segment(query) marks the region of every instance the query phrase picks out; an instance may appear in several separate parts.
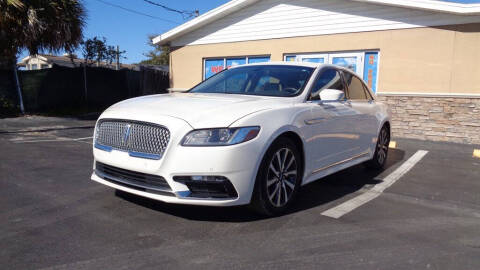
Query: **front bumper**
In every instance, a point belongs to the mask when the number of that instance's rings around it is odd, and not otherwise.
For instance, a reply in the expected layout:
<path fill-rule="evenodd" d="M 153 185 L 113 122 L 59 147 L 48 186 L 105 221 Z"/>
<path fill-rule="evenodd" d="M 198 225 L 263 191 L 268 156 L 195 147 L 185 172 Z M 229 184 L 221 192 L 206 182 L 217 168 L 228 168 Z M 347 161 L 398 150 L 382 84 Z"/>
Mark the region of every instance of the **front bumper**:
<path fill-rule="evenodd" d="M 249 204 L 249 199 L 248 201 L 236 199 L 221 199 L 211 198 L 207 199 L 195 198 L 188 198 L 177 196 L 170 196 L 141 191 L 113 183 L 109 181 L 104 180 L 94 173 L 92 173 L 91 179 L 101 184 L 120 190 L 140 196 L 168 203 L 182 204 L 191 205 L 216 206 L 232 206 L 236 205 Z"/>
<path fill-rule="evenodd" d="M 160 192 L 146 188 L 142 190 L 136 186 L 130 186 L 120 182 L 105 180 L 104 176 L 94 170 L 90 179 L 107 186 L 141 196 L 169 203 L 196 205 L 223 206 L 244 205 L 250 202 L 259 161 L 260 150 L 258 138 L 238 145 L 215 147 L 187 147 L 181 146 L 180 141 L 192 128 L 180 120 L 160 119 L 158 123 L 169 127 L 172 137 L 161 159 L 155 160 L 130 156 L 127 152 L 113 150 L 109 152 L 94 147 L 93 151 L 95 163 L 101 163 L 118 168 L 135 172 L 162 177 L 168 184 L 169 190 L 165 192 Z M 227 178 L 235 190 L 236 197 L 220 198 L 204 196 L 199 197 L 191 196 L 193 195 L 187 184 L 178 180 L 186 176 L 218 176 Z"/>
<path fill-rule="evenodd" d="M 103 179 L 101 174 L 94 170 L 92 174 L 91 179 L 102 184 L 121 190 L 138 195 L 169 203 L 197 205 L 224 206 L 228 206 L 248 204 L 250 201 L 256 174 L 256 164 L 251 162 L 251 167 L 247 169 L 235 168 L 236 162 L 232 163 L 232 168 L 228 167 L 222 167 L 222 160 L 230 159 L 224 154 L 212 154 L 203 154 L 201 158 L 194 154 L 184 156 L 181 158 L 176 154 L 177 158 L 172 158 L 159 167 L 153 174 L 163 177 L 168 184 L 170 190 L 154 190 L 150 189 L 144 185 L 140 185 L 144 190 L 134 187 L 130 187 L 120 182 L 110 181 Z M 228 198 L 203 198 L 191 196 L 191 191 L 186 184 L 173 180 L 183 176 L 212 176 L 212 175 L 225 177 L 232 184 L 237 196 Z M 115 151 L 108 153 L 97 153 L 102 150 L 95 149 L 95 161 L 104 163 L 118 167 L 128 167 L 128 169 L 138 172 L 145 171 L 146 166 L 142 168 L 133 169 L 132 166 L 125 166 L 123 162 L 119 162 L 119 160 L 131 160 L 140 158 L 131 157 L 126 153 Z M 107 159 L 103 159 L 106 154 L 112 155 Z M 234 156 L 243 156 L 236 151 Z M 161 159 L 169 159 L 167 155 Z M 124 156 L 128 156 L 118 159 L 118 156 Z M 237 163 L 242 163 L 239 158 Z M 177 166 L 172 164 L 180 164 Z"/>

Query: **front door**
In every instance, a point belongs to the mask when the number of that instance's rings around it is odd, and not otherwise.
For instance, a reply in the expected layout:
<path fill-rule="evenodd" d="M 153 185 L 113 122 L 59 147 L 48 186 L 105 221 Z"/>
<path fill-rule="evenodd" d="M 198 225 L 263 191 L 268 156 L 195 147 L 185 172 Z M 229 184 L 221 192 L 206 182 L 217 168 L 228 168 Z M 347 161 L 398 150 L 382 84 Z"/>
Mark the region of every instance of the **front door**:
<path fill-rule="evenodd" d="M 357 140 L 350 132 L 351 126 L 356 116 L 349 103 L 346 99 L 335 101 L 325 101 L 320 99 L 320 92 L 326 89 L 334 89 L 344 91 L 345 94 L 346 88 L 342 79 L 341 72 L 333 68 L 327 68 L 318 75 L 312 89 L 308 102 L 311 108 L 311 117 L 305 121 L 306 127 L 305 137 L 306 143 L 306 154 L 310 159 L 307 163 L 307 173 L 314 175 L 323 171 L 335 164 L 351 157 L 352 153 L 352 144 L 351 140 Z"/>

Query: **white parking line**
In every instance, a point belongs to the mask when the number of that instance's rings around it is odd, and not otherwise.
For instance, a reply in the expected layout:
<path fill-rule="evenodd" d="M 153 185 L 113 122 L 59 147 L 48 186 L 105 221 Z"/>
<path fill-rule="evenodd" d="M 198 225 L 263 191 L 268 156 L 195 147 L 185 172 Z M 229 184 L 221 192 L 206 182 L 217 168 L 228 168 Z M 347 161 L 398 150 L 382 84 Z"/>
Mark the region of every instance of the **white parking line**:
<path fill-rule="evenodd" d="M 394 171 L 384 178 L 382 183 L 376 185 L 371 189 L 362 194 L 343 203 L 337 206 L 322 212 L 322 215 L 334 218 L 339 218 L 344 215 L 350 212 L 364 204 L 380 196 L 382 192 L 393 184 L 418 163 L 428 152 L 424 150 L 419 150 L 399 167 Z"/>
<path fill-rule="evenodd" d="M 17 144 L 20 143 L 28 143 L 45 142 L 50 142 L 69 141 L 76 141 L 89 140 L 93 138 L 93 137 L 75 138 L 68 138 L 62 137 L 58 137 L 55 139 L 48 139 L 30 140 L 11 140 L 12 142 Z"/>

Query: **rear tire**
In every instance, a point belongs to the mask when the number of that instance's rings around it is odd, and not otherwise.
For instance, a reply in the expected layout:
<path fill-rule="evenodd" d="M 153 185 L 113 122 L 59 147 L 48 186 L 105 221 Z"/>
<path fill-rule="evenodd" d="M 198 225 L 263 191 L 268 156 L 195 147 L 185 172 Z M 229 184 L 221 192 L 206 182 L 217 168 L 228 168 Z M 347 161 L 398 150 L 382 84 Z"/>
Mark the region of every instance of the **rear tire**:
<path fill-rule="evenodd" d="M 385 165 L 388 156 L 388 152 L 390 140 L 390 132 L 388 126 L 384 125 L 380 131 L 378 137 L 374 155 L 373 158 L 365 163 L 367 167 L 373 169 L 378 169 L 376 170 L 382 169 Z"/>
<path fill-rule="evenodd" d="M 296 146 L 290 139 L 281 137 L 274 142 L 267 151 L 260 166 L 257 176 L 254 190 L 252 196 L 251 207 L 257 212 L 263 215 L 270 216 L 274 216 L 282 214 L 287 210 L 295 198 L 301 183 L 303 176 L 303 166 L 301 156 Z"/>

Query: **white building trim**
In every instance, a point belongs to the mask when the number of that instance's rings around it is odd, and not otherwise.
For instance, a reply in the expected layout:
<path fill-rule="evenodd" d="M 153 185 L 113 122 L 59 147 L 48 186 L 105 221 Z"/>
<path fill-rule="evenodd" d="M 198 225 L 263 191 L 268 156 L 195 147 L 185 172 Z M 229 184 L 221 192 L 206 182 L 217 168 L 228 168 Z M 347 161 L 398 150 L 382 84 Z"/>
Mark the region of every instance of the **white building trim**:
<path fill-rule="evenodd" d="M 181 25 L 176 27 L 169 31 L 163 34 L 156 37 L 152 40 L 154 44 L 160 43 L 161 44 L 167 43 L 176 37 L 192 31 L 201 27 L 216 20 L 254 3 L 260 0 L 233 0 L 223 5 L 211 10 L 204 14 Z"/>
<path fill-rule="evenodd" d="M 480 15 L 480 4 L 466 4 L 449 2 L 430 0 L 352 0 L 354 1 L 393 6 L 400 7 L 417 9 L 448 13 L 460 15 Z"/>
<path fill-rule="evenodd" d="M 403 8 L 447 14 L 456 15 L 454 18 L 458 18 L 458 16 L 476 15 L 480 15 L 480 4 L 470 4 L 452 3 L 440 1 L 428 0 L 347 0 L 349 1 L 370 4 L 388 6 L 392 7 Z M 165 44 L 177 38 L 200 28 L 206 25 L 223 18 L 237 11 L 260 1 L 261 0 L 233 0 L 210 11 L 167 32 L 156 37 L 152 40 L 154 44 Z M 472 19 L 467 19 L 463 20 L 453 19 L 454 22 L 462 23 L 472 21 Z M 441 25 L 441 20 L 437 20 L 435 23 L 427 25 L 430 26 Z M 392 29 L 408 28 L 397 25 Z M 292 2 L 290 1 L 278 1 L 280 6 L 284 2 Z M 445 23 L 452 24 L 451 20 L 445 20 Z M 370 30 L 359 30 L 362 31 L 367 31 L 378 30 L 373 28 Z M 331 32 L 323 31 L 327 34 Z M 415 25 L 410 26 L 415 28 Z"/>

